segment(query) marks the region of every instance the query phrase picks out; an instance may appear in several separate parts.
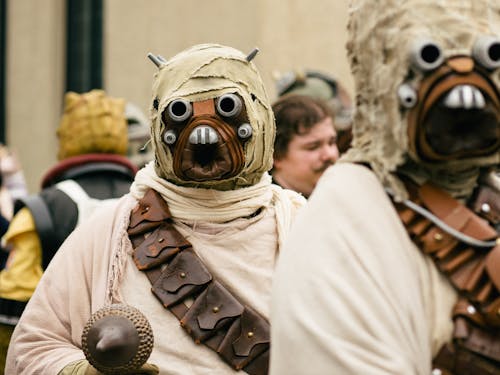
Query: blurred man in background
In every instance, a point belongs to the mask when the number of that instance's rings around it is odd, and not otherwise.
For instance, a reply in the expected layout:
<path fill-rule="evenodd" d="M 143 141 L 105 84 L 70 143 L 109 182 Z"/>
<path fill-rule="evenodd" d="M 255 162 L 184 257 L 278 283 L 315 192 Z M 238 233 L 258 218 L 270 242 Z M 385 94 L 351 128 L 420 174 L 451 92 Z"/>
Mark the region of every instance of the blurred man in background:
<path fill-rule="evenodd" d="M 274 150 L 274 160 L 272 174 L 275 183 L 285 188 L 297 191 L 308 199 L 323 172 L 338 159 L 339 155 L 337 144 L 337 134 L 334 124 L 334 116 L 331 110 L 323 100 L 303 95 L 294 95 L 290 94 L 281 98 L 272 105 L 276 121 L 277 132 Z"/>
<path fill-rule="evenodd" d="M 293 94 L 304 95 L 323 100 L 327 103 L 336 118 L 334 124 L 337 135 L 337 146 L 341 155 L 350 147 L 352 136 L 351 128 L 352 124 L 353 105 L 349 94 L 340 82 L 328 74 L 315 70 L 297 70 L 287 72 L 279 76 L 276 81 L 276 90 L 279 97 Z"/>

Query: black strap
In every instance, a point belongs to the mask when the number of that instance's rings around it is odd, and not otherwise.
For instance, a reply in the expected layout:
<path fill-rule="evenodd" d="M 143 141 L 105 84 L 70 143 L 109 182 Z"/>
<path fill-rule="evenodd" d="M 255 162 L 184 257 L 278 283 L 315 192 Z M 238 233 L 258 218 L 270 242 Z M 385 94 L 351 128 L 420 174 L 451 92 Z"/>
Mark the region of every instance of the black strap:
<path fill-rule="evenodd" d="M 54 224 L 48 208 L 44 200 L 38 195 L 32 195 L 16 201 L 14 211 L 17 213 L 22 207 L 26 206 L 30 211 L 34 219 L 36 230 L 40 240 L 42 249 L 42 268 L 46 269 L 50 261 L 53 257 L 57 249 L 56 239 L 54 235 Z"/>
<path fill-rule="evenodd" d="M 125 176 L 133 180 L 134 176 L 134 172 L 127 167 L 126 166 L 110 162 L 104 162 L 100 163 L 92 163 L 86 164 L 79 166 L 74 167 L 68 170 L 61 174 L 53 184 L 66 180 L 71 179 L 75 179 L 84 175 L 90 174 L 94 174 L 100 172 L 113 173 L 117 173 Z"/>
<path fill-rule="evenodd" d="M 2 298 L 0 298 L 0 323 L 12 325 L 16 324 L 18 319 L 23 312 L 27 302 L 13 300 Z"/>

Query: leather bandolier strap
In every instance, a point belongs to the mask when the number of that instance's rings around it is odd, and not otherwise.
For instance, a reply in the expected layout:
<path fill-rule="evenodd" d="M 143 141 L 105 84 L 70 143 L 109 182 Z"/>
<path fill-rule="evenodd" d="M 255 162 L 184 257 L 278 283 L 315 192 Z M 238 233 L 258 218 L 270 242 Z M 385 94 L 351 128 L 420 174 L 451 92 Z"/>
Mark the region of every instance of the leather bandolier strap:
<path fill-rule="evenodd" d="M 453 310 L 454 331 L 452 341 L 443 346 L 434 360 L 433 366 L 440 370 L 442 374 L 468 374 L 483 375 L 500 374 L 500 242 L 496 240 L 496 245 L 489 248 L 473 247 L 449 234 L 432 222 L 413 210 L 402 204 L 395 203 L 400 217 L 413 241 L 424 253 L 432 258 L 438 268 L 448 279 L 458 292 L 459 298 Z M 424 208 L 450 227 L 466 235 L 482 241 L 495 240 L 498 236 L 497 231 L 490 226 L 487 221 L 444 192 L 427 184 L 417 188 L 409 185 L 410 201 Z"/>
<path fill-rule="evenodd" d="M 150 188 L 132 212 L 128 232 L 134 248 L 133 258 L 138 269 L 145 272 L 152 285 L 152 292 L 160 300 L 164 307 L 172 312 L 179 320 L 181 325 L 191 336 L 196 344 L 202 343 L 216 352 L 222 359 L 236 370 L 242 370 L 251 375 L 262 375 L 268 373 L 270 338 L 270 326 L 267 320 L 250 307 L 240 302 L 236 297 L 214 278 L 193 249 L 191 244 L 174 228 L 172 218 L 167 204 L 157 192 Z M 195 300 L 188 308 L 184 302 L 189 299 Z"/>

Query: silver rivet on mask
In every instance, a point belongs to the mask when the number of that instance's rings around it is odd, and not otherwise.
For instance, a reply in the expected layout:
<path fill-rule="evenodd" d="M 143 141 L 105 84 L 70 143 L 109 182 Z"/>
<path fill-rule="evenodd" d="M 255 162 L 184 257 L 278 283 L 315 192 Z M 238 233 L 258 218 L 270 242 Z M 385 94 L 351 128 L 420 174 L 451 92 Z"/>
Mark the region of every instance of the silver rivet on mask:
<path fill-rule="evenodd" d="M 243 107 L 243 103 L 239 96 L 235 94 L 226 94 L 217 99 L 216 104 L 217 113 L 224 117 L 234 117 L 238 115 L 241 111 Z"/>
<path fill-rule="evenodd" d="M 175 133 L 172 129 L 168 130 L 164 133 L 163 139 L 166 144 L 171 145 L 175 143 L 177 138 Z"/>
<path fill-rule="evenodd" d="M 443 53 L 439 45 L 437 45 L 434 41 L 426 39 L 419 39 L 413 43 L 410 55 L 410 59 L 413 66 L 417 69 L 425 72 L 433 70 L 437 68 L 444 62 L 444 58 Z"/>
<path fill-rule="evenodd" d="M 247 123 L 244 123 L 238 127 L 237 133 L 240 138 L 244 139 L 249 138 L 252 134 L 253 133 L 251 125 Z"/>
<path fill-rule="evenodd" d="M 500 39 L 494 36 L 484 35 L 478 38 L 475 43 L 472 50 L 472 54 L 476 61 L 480 63 L 484 67 L 491 70 L 496 69 L 500 67 Z"/>
<path fill-rule="evenodd" d="M 170 103 L 167 108 L 167 112 L 169 117 L 173 120 L 177 122 L 182 122 L 186 120 L 191 116 L 193 111 L 192 104 L 186 100 L 182 98 L 177 98 Z"/>
<path fill-rule="evenodd" d="M 399 100 L 402 106 L 409 109 L 409 108 L 413 108 L 416 104 L 418 100 L 417 93 L 415 89 L 413 88 L 408 84 L 403 84 L 399 86 L 398 90 L 398 94 Z"/>

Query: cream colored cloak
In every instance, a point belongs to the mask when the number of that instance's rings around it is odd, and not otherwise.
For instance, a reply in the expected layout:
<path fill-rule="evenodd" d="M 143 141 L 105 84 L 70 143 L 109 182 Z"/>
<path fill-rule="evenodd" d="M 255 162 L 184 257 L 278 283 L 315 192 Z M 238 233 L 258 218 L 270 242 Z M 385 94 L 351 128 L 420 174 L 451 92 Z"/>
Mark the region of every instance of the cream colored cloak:
<path fill-rule="evenodd" d="M 67 364 L 85 358 L 81 349 L 81 336 L 83 328 L 91 314 L 106 304 L 125 303 L 138 308 L 146 315 L 153 329 L 155 345 L 149 362 L 159 366 L 161 374 L 229 374 L 236 373 L 211 350 L 201 345 L 196 345 L 169 311 L 165 310 L 150 290 L 151 284 L 143 273 L 137 270 L 131 258 L 132 247 L 127 234 L 130 212 L 146 187 L 151 187 L 174 200 L 176 194 L 166 188 L 171 185 L 154 175 L 152 164 L 139 172 L 132 190 L 136 196 L 130 194 L 121 199 L 116 206 L 101 210 L 75 230 L 63 244 L 44 274 L 15 330 L 8 353 L 6 375 L 37 374 L 58 374 Z M 254 212 L 258 207 L 262 209 L 258 215 L 250 218 L 236 217 L 225 223 L 207 219 L 193 221 L 185 216 L 191 211 L 181 203 L 187 198 L 178 194 L 172 212 L 176 222 L 176 227 L 192 244 L 194 249 L 215 277 L 244 302 L 252 306 L 265 317 L 269 317 L 271 281 L 279 245 L 278 226 L 288 226 L 297 209 L 305 200 L 297 194 L 270 184 L 270 177 L 266 174 L 260 183 L 250 188 L 255 194 L 240 192 L 241 202 L 233 205 L 233 211 L 238 212 L 238 206 Z M 192 188 L 204 199 L 209 193 L 218 196 L 220 206 L 211 208 L 214 218 L 225 216 L 218 211 L 225 207 L 223 198 L 229 195 L 228 203 L 233 199 L 234 192 L 219 192 Z M 190 206 L 197 204 L 200 209 L 205 202 L 190 198 Z M 186 188 L 183 192 L 188 195 L 190 190 Z M 177 215 L 184 218 L 177 221 Z"/>
<path fill-rule="evenodd" d="M 442 344 L 450 339 L 452 329 L 451 310 L 456 300 L 456 293 L 439 273 L 430 259 L 423 256 L 410 240 L 392 204 L 374 174 L 363 166 L 341 162 L 328 169 L 320 180 L 306 207 L 300 212 L 285 243 L 286 254 L 280 257 L 274 278 L 271 326 L 271 375 L 382 374 L 429 375 L 431 371 L 431 360 Z"/>

